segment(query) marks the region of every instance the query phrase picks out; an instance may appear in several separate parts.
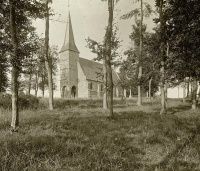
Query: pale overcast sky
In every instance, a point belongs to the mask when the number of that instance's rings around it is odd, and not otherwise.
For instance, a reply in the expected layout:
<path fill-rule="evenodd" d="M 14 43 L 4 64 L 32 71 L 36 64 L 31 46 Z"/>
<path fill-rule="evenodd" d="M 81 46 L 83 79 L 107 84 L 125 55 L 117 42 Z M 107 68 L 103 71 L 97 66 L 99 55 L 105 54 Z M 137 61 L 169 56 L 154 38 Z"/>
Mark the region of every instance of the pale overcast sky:
<path fill-rule="evenodd" d="M 102 42 L 105 32 L 105 28 L 108 22 L 108 13 L 107 2 L 103 2 L 100 0 L 70 0 L 70 9 L 72 24 L 76 45 L 80 52 L 80 56 L 88 59 L 92 59 L 95 57 L 86 46 L 86 42 L 87 36 L 99 42 Z M 116 6 L 115 5 L 115 10 L 114 14 L 115 18 L 115 22 L 118 22 L 119 28 L 119 34 L 120 38 L 123 42 L 120 51 L 126 50 L 129 45 L 130 40 L 129 36 L 131 32 L 131 26 L 134 22 L 134 18 L 126 20 L 120 20 L 119 17 L 138 7 L 138 3 L 137 5 L 132 2 L 136 0 L 120 0 Z M 50 45 L 57 45 L 60 49 L 64 41 L 65 30 L 66 28 L 66 23 L 54 21 L 50 20 Z M 51 6 L 54 10 L 55 16 L 49 17 L 55 20 L 63 21 L 67 21 L 68 9 L 68 0 L 53 0 L 53 4 Z M 37 31 L 39 35 L 43 33 L 44 36 L 45 23 L 44 20 L 38 20 L 35 24 L 37 28 Z M 154 25 L 152 19 L 144 20 L 148 25 L 150 31 Z M 154 0 L 145 0 L 154 8 Z"/>

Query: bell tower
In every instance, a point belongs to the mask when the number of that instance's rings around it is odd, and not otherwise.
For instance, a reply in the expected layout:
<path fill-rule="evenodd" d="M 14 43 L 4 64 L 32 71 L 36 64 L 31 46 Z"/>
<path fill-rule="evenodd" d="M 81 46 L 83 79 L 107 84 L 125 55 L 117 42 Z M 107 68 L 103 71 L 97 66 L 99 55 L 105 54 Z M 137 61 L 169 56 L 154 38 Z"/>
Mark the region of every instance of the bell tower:
<path fill-rule="evenodd" d="M 70 12 L 69 12 L 66 26 L 66 30 L 65 34 L 64 43 L 59 53 L 60 55 L 60 85 L 61 97 L 64 98 L 74 98 L 78 97 L 78 69 L 77 64 L 79 61 L 79 52 L 76 46 L 73 33 L 72 25 L 71 21 Z"/>

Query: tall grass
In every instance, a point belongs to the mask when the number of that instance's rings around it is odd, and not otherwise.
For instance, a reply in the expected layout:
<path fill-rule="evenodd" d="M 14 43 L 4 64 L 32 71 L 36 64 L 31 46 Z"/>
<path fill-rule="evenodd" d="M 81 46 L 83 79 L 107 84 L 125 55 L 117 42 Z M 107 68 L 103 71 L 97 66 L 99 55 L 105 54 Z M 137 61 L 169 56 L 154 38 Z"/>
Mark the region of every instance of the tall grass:
<path fill-rule="evenodd" d="M 0 115 L 0 170 L 5 171 L 20 171 L 24 170 L 31 171 L 66 171 L 94 171 L 105 170 L 112 171 L 127 170 L 134 171 L 151 171 L 158 170 L 162 171 L 181 170 L 189 171 L 196 170 L 200 170 L 200 138 L 199 134 L 200 128 L 199 123 L 199 110 L 189 110 L 189 104 L 184 104 L 179 101 L 168 101 L 168 107 L 169 111 L 167 115 L 161 117 L 159 114 L 159 102 L 155 100 L 153 104 L 147 101 L 144 102 L 144 106 L 138 107 L 135 100 L 129 100 L 123 101 L 115 100 L 114 108 L 114 112 L 116 116 L 114 119 L 109 119 L 104 113 L 101 108 L 101 100 L 87 100 L 77 101 L 79 100 L 70 101 L 58 100 L 57 107 L 53 112 L 45 109 L 35 111 L 25 110 L 20 112 L 20 132 L 11 134 L 9 130 L 10 120 L 10 111 L 6 111 Z"/>

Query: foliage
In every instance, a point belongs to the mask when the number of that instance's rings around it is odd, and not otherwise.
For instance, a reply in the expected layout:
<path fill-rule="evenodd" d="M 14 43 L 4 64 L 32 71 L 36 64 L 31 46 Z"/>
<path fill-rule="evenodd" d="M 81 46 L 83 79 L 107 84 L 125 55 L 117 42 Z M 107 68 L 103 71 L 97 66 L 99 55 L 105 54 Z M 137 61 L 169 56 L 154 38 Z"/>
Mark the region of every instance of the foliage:
<path fill-rule="evenodd" d="M 32 95 L 19 94 L 19 99 L 18 104 L 19 109 L 37 109 L 39 105 L 39 101 L 38 98 Z M 11 96 L 12 95 L 8 94 L 5 93 L 0 95 L 0 108 L 7 109 L 11 110 L 12 107 Z"/>
<path fill-rule="evenodd" d="M 16 14 L 17 14 L 15 17 L 17 28 L 16 32 L 17 30 L 18 48 L 17 46 L 18 52 L 18 58 L 17 60 L 12 58 L 12 49 L 10 28 L 9 17 L 9 5 L 8 1 L 4 0 L 2 0 L 1 5 L 0 18 L 1 22 L 0 27 L 2 29 L 3 39 L 1 39 L 1 43 L 4 45 L 0 47 L 6 54 L 6 58 L 10 57 L 8 62 L 11 64 L 16 63 L 14 64 L 19 66 L 18 67 L 22 72 L 22 67 L 26 65 L 26 61 L 25 59 L 31 56 L 31 52 L 35 50 L 36 50 L 35 37 L 36 36 L 35 29 L 32 25 L 31 17 L 32 18 L 42 17 L 44 15 L 43 8 L 43 4 L 40 2 L 33 0 L 22 0 L 14 1 L 14 5 L 16 10 Z"/>
<path fill-rule="evenodd" d="M 128 19 L 134 17 L 137 21 L 138 17 L 141 17 L 140 9 L 138 8 L 132 10 L 131 11 L 126 14 L 125 13 L 122 17 L 121 15 L 121 19 Z M 143 13 L 144 17 L 150 17 L 150 15 L 154 12 L 151 7 L 148 3 L 145 2 L 143 3 L 145 8 L 144 9 Z M 141 0 L 135 0 L 137 1 L 133 3 L 136 3 L 140 1 Z"/>
<path fill-rule="evenodd" d="M 157 30 L 155 27 L 155 32 L 153 33 L 146 32 L 146 25 L 143 25 L 142 29 L 143 31 L 143 51 L 142 55 L 143 57 L 142 61 L 143 65 L 143 74 L 141 80 L 140 78 L 141 83 L 142 93 L 144 93 L 148 91 L 149 85 L 149 80 L 152 79 L 152 93 L 156 92 L 158 90 L 159 78 L 159 61 L 160 61 L 158 57 L 159 53 L 159 42 Z M 126 51 L 124 53 L 127 57 L 127 58 L 123 63 L 121 66 L 121 71 L 124 71 L 127 77 L 130 79 L 129 84 L 133 89 L 133 92 L 136 93 L 137 91 L 138 79 L 138 71 L 139 45 L 139 24 L 140 24 L 138 20 L 136 20 L 136 24 L 132 26 L 133 30 L 133 31 L 130 36 L 131 39 L 134 43 L 134 47 L 131 47 Z"/>
<path fill-rule="evenodd" d="M 8 75 L 7 77 L 8 67 L 7 60 L 4 53 L 3 54 L 0 48 L 0 93 L 5 92 L 8 86 Z M 0 45 L 1 47 L 1 43 Z"/>
<path fill-rule="evenodd" d="M 168 7 L 165 13 L 165 17 L 167 21 L 167 34 L 169 42 L 170 55 L 169 60 L 169 68 L 173 74 L 173 78 L 180 81 L 184 81 L 185 77 L 194 77 L 199 78 L 200 74 L 200 62 L 199 58 L 200 54 L 200 50 L 199 46 L 200 40 L 199 36 L 200 32 L 199 27 L 200 23 L 199 18 L 200 10 L 199 1 L 194 1 L 184 0 L 184 2 L 173 1 L 169 1 Z"/>
<path fill-rule="evenodd" d="M 118 36 L 118 32 L 119 30 L 116 24 L 113 24 L 113 28 L 111 42 L 111 64 L 114 66 L 119 66 L 121 58 L 120 54 L 119 54 L 118 50 L 121 45 L 121 41 L 119 37 Z M 93 59 L 96 61 L 102 61 L 104 58 L 104 51 L 105 51 L 103 47 L 103 42 L 98 42 L 88 37 L 88 39 L 87 40 L 86 38 L 87 46 L 91 51 L 91 52 L 96 54 L 97 56 L 97 57 Z"/>
<path fill-rule="evenodd" d="M 47 70 L 45 65 L 44 52 L 44 39 L 38 39 L 37 42 L 38 49 L 35 51 L 29 59 L 27 59 L 27 63 L 26 70 L 22 73 L 24 73 L 23 86 L 25 91 L 26 90 L 28 89 L 28 86 L 30 86 L 30 89 L 34 89 L 34 90 L 38 88 L 43 92 L 47 89 L 48 85 L 47 74 Z M 58 47 L 53 45 L 49 47 L 49 57 L 52 69 L 53 76 L 55 76 L 57 71 L 58 53 Z M 55 77 L 53 80 L 54 89 L 56 89 Z M 31 80 L 28 79 L 32 78 L 31 79 Z"/>

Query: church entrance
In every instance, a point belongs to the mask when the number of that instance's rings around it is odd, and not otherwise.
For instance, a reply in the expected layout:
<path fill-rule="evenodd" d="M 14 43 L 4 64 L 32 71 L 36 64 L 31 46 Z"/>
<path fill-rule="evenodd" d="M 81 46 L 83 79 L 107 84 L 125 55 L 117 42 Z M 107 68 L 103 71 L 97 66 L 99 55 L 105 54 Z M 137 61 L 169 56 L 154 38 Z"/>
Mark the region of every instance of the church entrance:
<path fill-rule="evenodd" d="M 74 99 L 76 96 L 76 86 L 73 86 L 71 90 L 71 95 Z"/>
<path fill-rule="evenodd" d="M 63 98 L 67 98 L 69 94 L 69 89 L 68 91 L 66 86 L 63 86 L 62 90 L 62 94 L 61 97 Z"/>

